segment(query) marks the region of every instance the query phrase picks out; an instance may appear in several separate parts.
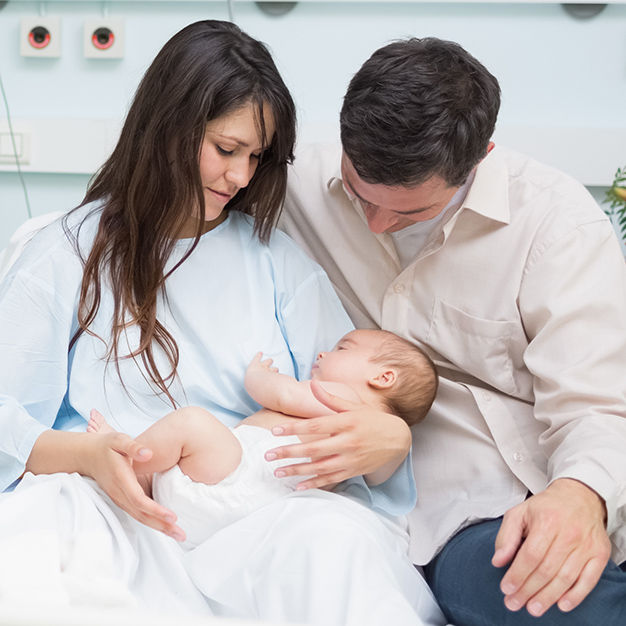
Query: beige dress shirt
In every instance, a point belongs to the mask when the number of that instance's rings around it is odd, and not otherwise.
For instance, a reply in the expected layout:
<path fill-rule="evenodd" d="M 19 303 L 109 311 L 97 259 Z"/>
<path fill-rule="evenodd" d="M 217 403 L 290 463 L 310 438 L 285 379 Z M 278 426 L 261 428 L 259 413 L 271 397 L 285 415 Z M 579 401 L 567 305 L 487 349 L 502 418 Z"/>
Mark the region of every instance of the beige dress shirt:
<path fill-rule="evenodd" d="M 292 171 L 281 227 L 324 267 L 356 327 L 380 327 L 402 335 L 426 350 L 437 364 L 441 378 L 439 395 L 427 419 L 413 428 L 413 461 L 418 493 L 418 505 L 409 516 L 412 560 L 419 565 L 428 562 L 456 531 L 476 521 L 496 517 L 558 478 L 569 477 L 586 483 L 606 500 L 614 560 L 626 561 L 626 269 L 617 239 L 607 218 L 582 186 L 564 174 L 497 146 L 478 166 L 473 183 L 460 209 L 447 212 L 408 267 L 401 269 L 391 235 L 371 234 L 358 200 L 351 200 L 342 188 L 339 145 L 313 145 L 301 147 Z"/>

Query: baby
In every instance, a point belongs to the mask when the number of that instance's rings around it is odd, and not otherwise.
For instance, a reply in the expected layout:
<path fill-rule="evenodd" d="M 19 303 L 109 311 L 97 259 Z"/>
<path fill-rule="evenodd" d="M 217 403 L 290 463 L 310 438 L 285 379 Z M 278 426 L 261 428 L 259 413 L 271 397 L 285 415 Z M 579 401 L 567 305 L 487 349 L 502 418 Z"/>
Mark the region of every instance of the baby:
<path fill-rule="evenodd" d="M 323 389 L 334 395 L 400 416 L 410 427 L 425 417 L 435 397 L 438 381 L 436 370 L 431 360 L 417 347 L 390 332 L 378 330 L 355 330 L 344 336 L 330 352 L 321 352 L 311 370 L 311 379 L 303 382 L 281 373 L 258 353 L 248 367 L 245 376 L 245 386 L 251 397 L 265 408 L 242 420 L 236 427 L 229 429 L 205 409 L 194 407 L 178 409 L 159 420 L 135 439 L 154 453 L 146 462 L 134 462 L 134 469 L 147 494 L 178 514 L 178 524 L 187 533 L 186 548 L 193 548 L 222 528 L 284 495 L 296 490 L 303 476 L 281 477 L 280 467 L 300 461 L 294 458 L 267 462 L 264 455 L 274 447 L 310 441 L 328 436 L 275 437 L 270 429 L 289 420 L 314 417 L 335 413 L 315 398 L 311 390 L 311 380 L 323 382 Z M 104 433 L 114 430 L 95 409 L 88 423 L 87 432 Z"/>

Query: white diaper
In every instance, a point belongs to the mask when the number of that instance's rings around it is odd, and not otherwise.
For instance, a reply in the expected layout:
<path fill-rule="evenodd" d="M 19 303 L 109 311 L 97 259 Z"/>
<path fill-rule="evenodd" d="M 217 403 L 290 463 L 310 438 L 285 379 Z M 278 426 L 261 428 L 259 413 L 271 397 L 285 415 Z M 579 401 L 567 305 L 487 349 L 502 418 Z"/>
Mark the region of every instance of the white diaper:
<path fill-rule="evenodd" d="M 269 430 L 254 426 L 242 425 L 231 430 L 242 446 L 242 459 L 237 469 L 219 483 L 212 485 L 194 482 L 176 466 L 165 472 L 155 474 L 153 481 L 153 496 L 156 501 L 174 511 L 178 517 L 177 523 L 188 535 L 183 547 L 190 549 L 200 544 L 218 531 L 254 511 L 295 490 L 298 483 L 306 478 L 301 476 L 276 478 L 272 472 L 279 467 L 303 461 L 300 459 L 288 459 L 269 462 L 264 459 L 265 452 L 273 448 L 300 442 L 297 436 L 275 437 Z"/>

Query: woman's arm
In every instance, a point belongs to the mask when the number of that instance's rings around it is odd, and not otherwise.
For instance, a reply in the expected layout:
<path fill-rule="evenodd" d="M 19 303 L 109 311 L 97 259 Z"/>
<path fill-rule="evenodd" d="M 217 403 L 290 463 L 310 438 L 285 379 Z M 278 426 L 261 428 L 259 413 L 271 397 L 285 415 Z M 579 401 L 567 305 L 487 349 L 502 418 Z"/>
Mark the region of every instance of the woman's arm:
<path fill-rule="evenodd" d="M 403 462 L 410 450 L 412 438 L 410 430 L 406 423 L 398 417 L 338 397 L 326 392 L 318 382 L 312 382 L 311 389 L 318 400 L 333 410 L 336 414 L 286 424 L 271 430 L 276 435 L 292 435 L 327 434 L 327 438 L 308 444 L 297 444 L 274 449 L 267 452 L 276 454 L 278 458 L 310 458 L 312 462 L 285 466 L 284 471 L 289 475 L 316 475 L 300 484 L 305 488 L 319 488 L 331 483 L 337 483 L 362 474 L 370 486 L 380 485 L 390 478 Z"/>
<path fill-rule="evenodd" d="M 152 454 L 141 444 L 124 434 L 115 432 L 103 435 L 90 433 L 81 433 L 47 430 L 38 437 L 26 463 L 26 470 L 35 474 L 48 474 L 60 472 L 72 473 L 76 472 L 94 479 L 115 504 L 142 523 L 179 540 L 184 540 L 184 533 L 175 523 L 177 515 L 146 496 L 136 477 L 133 467 L 133 461 L 143 461 Z"/>
<path fill-rule="evenodd" d="M 74 355 L 68 355 L 69 342 L 76 328 L 75 305 L 82 275 L 82 267 L 60 224 L 53 224 L 33 238 L 0 285 L 0 463 L 0 491 L 6 488 L 27 471 L 37 474 L 61 472 L 76 472 L 92 477 L 119 506 L 141 522 L 170 534 L 176 531 L 174 514 L 145 496 L 130 466 L 137 451 L 131 438 L 120 434 L 96 440 L 90 434 L 52 430 L 61 408 L 73 412 L 67 393 L 72 370 Z"/>

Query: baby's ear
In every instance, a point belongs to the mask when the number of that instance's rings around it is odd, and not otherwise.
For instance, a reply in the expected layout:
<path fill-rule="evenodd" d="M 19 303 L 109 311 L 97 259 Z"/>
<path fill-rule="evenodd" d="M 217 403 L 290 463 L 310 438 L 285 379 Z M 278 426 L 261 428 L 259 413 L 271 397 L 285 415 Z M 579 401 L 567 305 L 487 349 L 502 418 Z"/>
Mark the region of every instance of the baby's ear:
<path fill-rule="evenodd" d="M 396 371 L 392 369 L 388 369 L 380 372 L 375 378 L 369 380 L 369 384 L 376 389 L 387 389 L 393 386 L 397 379 L 397 375 Z"/>

